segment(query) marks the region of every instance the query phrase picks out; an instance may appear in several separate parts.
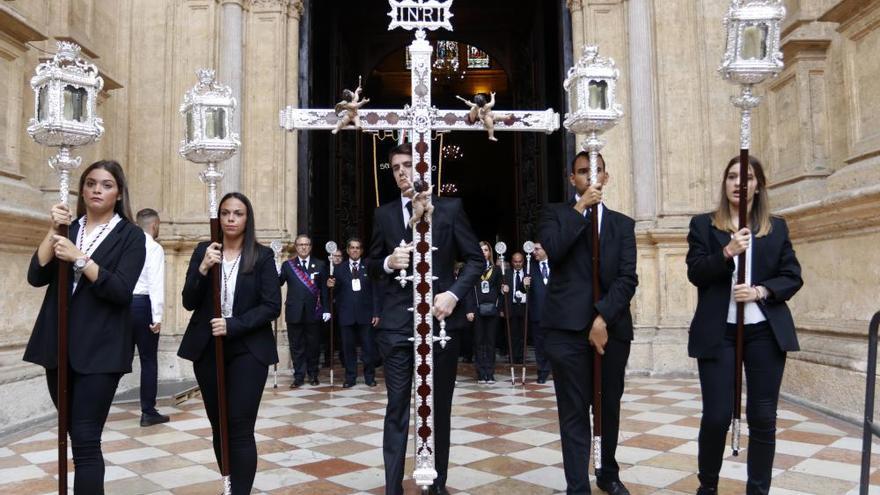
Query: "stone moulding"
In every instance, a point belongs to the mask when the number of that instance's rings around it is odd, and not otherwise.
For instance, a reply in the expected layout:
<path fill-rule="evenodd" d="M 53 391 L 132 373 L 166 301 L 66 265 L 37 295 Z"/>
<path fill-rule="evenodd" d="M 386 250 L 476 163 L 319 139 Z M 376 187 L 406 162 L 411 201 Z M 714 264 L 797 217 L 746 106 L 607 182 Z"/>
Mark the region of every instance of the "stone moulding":
<path fill-rule="evenodd" d="M 861 235 L 867 232 L 880 230 L 880 216 L 876 215 L 880 207 L 880 184 L 832 194 L 823 199 L 776 211 L 775 213 L 785 218 L 788 224 L 791 238 L 796 241 L 812 241 Z"/>

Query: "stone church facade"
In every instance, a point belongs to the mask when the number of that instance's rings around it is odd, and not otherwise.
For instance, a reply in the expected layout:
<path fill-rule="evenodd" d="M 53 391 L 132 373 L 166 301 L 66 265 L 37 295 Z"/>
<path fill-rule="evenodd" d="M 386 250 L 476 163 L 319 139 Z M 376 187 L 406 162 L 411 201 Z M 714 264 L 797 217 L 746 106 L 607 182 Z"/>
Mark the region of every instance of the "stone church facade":
<path fill-rule="evenodd" d="M 177 108 L 200 67 L 217 67 L 219 80 L 233 87 L 240 104 L 241 153 L 225 165 L 224 190 L 241 190 L 255 202 L 260 240 L 282 239 L 290 247 L 297 232 L 297 192 L 308 178 L 298 176 L 297 138 L 278 128 L 278 110 L 298 99 L 300 80 L 300 20 L 309 12 L 300 0 L 7 0 L 0 4 L 0 95 L 5 103 L 0 117 L 0 287 L 0 433 L 52 414 L 41 368 L 20 361 L 43 294 L 24 281 L 29 258 L 48 228 L 48 208 L 57 195 L 57 182 L 46 161 L 52 153 L 33 143 L 24 130 L 33 112 L 33 94 L 28 83 L 35 66 L 54 48 L 54 39 L 75 41 L 98 66 L 106 82 L 97 107 L 108 131 L 99 143 L 77 151 L 86 163 L 105 157 L 120 160 L 130 180 L 133 208 L 156 208 L 163 218 L 161 241 L 166 251 L 166 313 L 160 345 L 160 380 L 188 377 L 192 369 L 174 356 L 189 315 L 178 302 L 189 255 L 197 242 L 207 237 L 205 188 L 197 179 L 198 168 L 178 157 L 177 150 L 183 131 Z M 787 219 L 806 285 L 791 303 L 803 351 L 790 356 L 783 391 L 790 397 L 853 418 L 860 416 L 865 375 L 867 322 L 880 305 L 874 289 L 880 276 L 880 108 L 880 0 L 785 0 L 788 16 L 783 27 L 784 73 L 758 90 L 765 98 L 756 116 L 753 152 L 767 164 L 774 211 Z M 577 58 L 584 43 L 598 43 L 604 56 L 613 56 L 622 72 L 619 95 L 627 116 L 609 135 L 605 154 L 613 159 L 613 179 L 606 197 L 613 206 L 637 219 L 640 285 L 634 303 L 636 338 L 629 363 L 632 374 L 693 374 L 696 364 L 686 356 L 687 327 L 696 302 L 696 291 L 687 281 L 684 261 L 688 218 L 715 205 L 722 168 L 738 150 L 738 113 L 728 101 L 736 90 L 715 72 L 724 47 L 721 21 L 729 0 L 559 0 L 570 13 L 572 57 Z M 120 388 L 136 386 L 136 373 L 125 376 Z"/>

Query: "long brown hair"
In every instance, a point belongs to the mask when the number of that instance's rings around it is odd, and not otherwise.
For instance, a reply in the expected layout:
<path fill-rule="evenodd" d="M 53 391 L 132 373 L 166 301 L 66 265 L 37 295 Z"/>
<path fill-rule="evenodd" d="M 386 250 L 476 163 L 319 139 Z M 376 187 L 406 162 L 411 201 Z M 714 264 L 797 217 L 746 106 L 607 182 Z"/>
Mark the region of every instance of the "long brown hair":
<path fill-rule="evenodd" d="M 488 249 L 490 253 L 490 259 L 488 260 L 493 267 L 494 267 L 495 261 L 495 253 L 491 245 L 486 241 L 480 241 L 479 244 L 482 249 L 482 246 L 486 246 Z M 484 255 L 484 261 L 487 261 Z M 482 251 L 481 254 L 482 256 Z"/>
<path fill-rule="evenodd" d="M 116 182 L 119 193 L 117 200 L 114 205 L 114 212 L 118 214 L 129 222 L 134 222 L 129 199 L 129 195 L 126 178 L 121 166 L 116 160 L 100 160 L 87 167 L 80 176 L 79 183 L 79 196 L 77 202 L 76 216 L 80 217 L 86 214 L 85 200 L 82 193 L 86 179 L 90 172 L 96 169 L 101 169 L 105 170 L 111 174 Z"/>
<path fill-rule="evenodd" d="M 767 235 L 772 231 L 772 226 L 769 201 L 767 191 L 766 178 L 762 164 L 756 157 L 749 155 L 749 164 L 757 181 L 756 190 L 752 203 L 749 221 L 749 226 L 755 237 L 762 237 Z M 739 164 L 739 155 L 731 159 L 725 168 L 722 177 L 720 198 L 718 206 L 712 216 L 712 225 L 719 230 L 732 233 L 737 231 L 738 220 L 731 216 L 731 204 L 727 197 L 726 190 L 726 180 L 731 167 Z M 748 180 L 747 177 L 739 180 Z"/>
<path fill-rule="evenodd" d="M 252 205 L 248 198 L 243 194 L 238 192 L 229 192 L 223 196 L 218 205 L 218 213 L 224 202 L 230 199 L 236 199 L 240 201 L 245 205 L 247 212 L 245 227 L 244 229 L 240 264 L 242 273 L 249 273 L 253 271 L 256 262 L 259 254 L 258 251 L 259 244 L 256 239 L 254 214 Z M 220 242 L 223 243 L 223 231 L 221 227 L 220 232 Z"/>

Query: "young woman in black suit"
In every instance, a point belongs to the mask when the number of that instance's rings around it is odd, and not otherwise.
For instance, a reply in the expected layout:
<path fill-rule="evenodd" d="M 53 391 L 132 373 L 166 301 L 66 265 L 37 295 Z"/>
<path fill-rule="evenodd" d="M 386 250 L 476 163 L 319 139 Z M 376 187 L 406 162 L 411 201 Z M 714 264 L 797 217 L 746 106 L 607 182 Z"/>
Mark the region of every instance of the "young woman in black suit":
<path fill-rule="evenodd" d="M 229 469 L 233 494 L 249 494 L 254 480 L 257 464 L 257 453 L 254 435 L 254 427 L 269 367 L 278 361 L 271 324 L 281 313 L 281 294 L 272 250 L 256 242 L 253 207 L 242 193 L 232 192 L 223 197 L 218 208 L 221 227 L 221 243 L 202 242 L 196 248 L 190 261 L 182 294 L 184 308 L 193 312 L 177 355 L 192 362 L 213 432 L 213 444 L 218 463 L 221 459 L 214 337 L 225 336 L 226 389 L 228 406 L 230 453 Z M 215 264 L 221 264 L 221 306 L 225 317 L 213 318 L 213 299 L 209 271 Z"/>
<path fill-rule="evenodd" d="M 501 279 L 500 268 L 495 265 L 492 248 L 487 241 L 480 241 L 480 247 L 485 261 L 481 275 L 474 288 L 476 315 L 474 323 L 474 337 L 473 341 L 477 379 L 479 384 L 495 384 L 494 374 L 495 362 L 496 335 L 499 325 L 499 314 L 502 310 L 500 305 L 501 295 Z"/>
<path fill-rule="evenodd" d="M 748 180 L 748 215 L 750 228 L 737 229 L 739 171 L 737 157 L 730 161 L 724 171 L 718 208 L 713 212 L 696 216 L 692 219 L 688 236 L 689 250 L 687 256 L 688 278 L 698 289 L 697 309 L 690 327 L 688 348 L 690 357 L 697 358 L 702 394 L 703 413 L 699 436 L 699 494 L 715 494 L 733 408 L 736 302 L 745 302 L 744 363 L 748 394 L 746 412 L 749 429 L 747 494 L 765 494 L 769 492 L 775 448 L 776 410 L 787 351 L 799 351 L 793 320 L 786 303 L 802 286 L 801 271 L 790 240 L 786 222 L 781 218 L 771 216 L 766 189 L 766 178 L 761 163 L 751 156 Z M 737 256 L 745 251 L 747 260 L 746 284 L 735 284 Z"/>
<path fill-rule="evenodd" d="M 145 261 L 145 238 L 142 230 L 133 224 L 126 180 L 121 167 L 116 161 L 100 161 L 92 164 L 81 174 L 76 213 L 78 218 L 73 221 L 67 204 L 57 204 L 51 208 L 52 225 L 31 260 L 27 277 L 33 287 L 48 286 L 38 317 L 24 355 L 24 360 L 44 366 L 50 395 L 57 408 L 57 345 L 58 299 L 57 260 L 71 262 L 70 286 L 63 288 L 71 293 L 67 314 L 69 339 L 69 431 L 75 471 L 74 494 L 103 494 L 104 462 L 101 449 L 101 435 L 120 377 L 131 370 L 134 349 L 130 310 L 133 290 Z M 57 234 L 61 225 L 70 225 L 69 238 Z"/>

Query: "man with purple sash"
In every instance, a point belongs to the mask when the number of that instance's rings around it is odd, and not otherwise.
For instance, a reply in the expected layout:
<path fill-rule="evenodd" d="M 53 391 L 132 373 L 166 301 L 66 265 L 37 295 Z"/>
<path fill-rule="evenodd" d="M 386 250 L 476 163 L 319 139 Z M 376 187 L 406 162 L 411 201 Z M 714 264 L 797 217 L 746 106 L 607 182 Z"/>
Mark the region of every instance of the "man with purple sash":
<path fill-rule="evenodd" d="M 320 334 L 321 322 L 330 319 L 326 281 L 328 274 L 326 264 L 320 260 L 310 258 L 312 245 L 311 240 L 307 235 L 301 234 L 295 240 L 296 255 L 283 264 L 279 276 L 281 285 L 288 284 L 287 300 L 285 306 L 285 314 L 288 330 L 288 337 L 294 372 L 294 380 L 290 388 L 296 388 L 303 385 L 307 373 L 311 385 L 319 385 L 318 374 L 318 361 L 320 349 Z"/>

